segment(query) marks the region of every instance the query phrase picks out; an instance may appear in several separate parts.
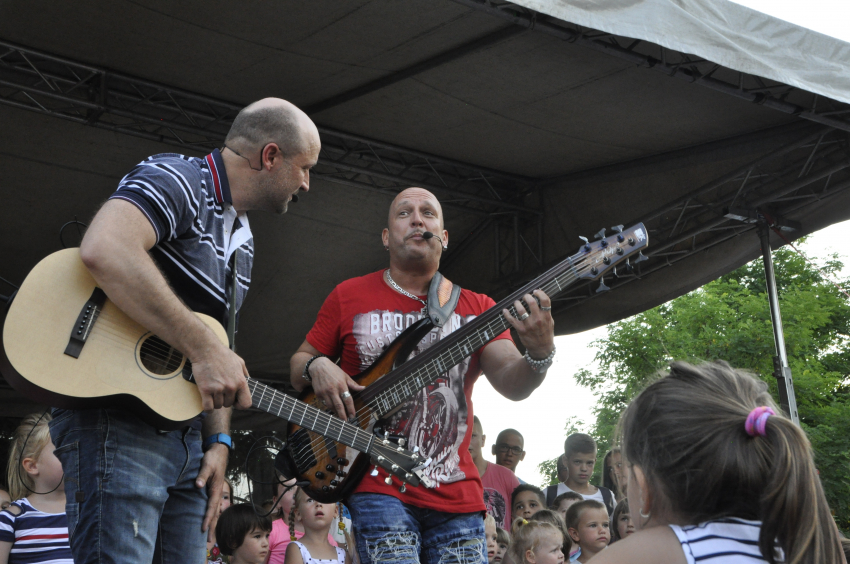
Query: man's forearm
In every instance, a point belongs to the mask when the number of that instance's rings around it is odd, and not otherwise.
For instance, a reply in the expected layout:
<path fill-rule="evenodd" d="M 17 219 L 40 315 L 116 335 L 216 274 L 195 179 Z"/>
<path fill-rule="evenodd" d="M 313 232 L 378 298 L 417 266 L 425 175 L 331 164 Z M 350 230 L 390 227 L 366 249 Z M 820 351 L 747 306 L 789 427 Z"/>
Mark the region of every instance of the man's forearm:
<path fill-rule="evenodd" d="M 204 438 L 219 433 L 230 435 L 230 425 L 232 413 L 232 408 L 219 408 L 207 412 L 204 422 L 202 432 Z"/>
<path fill-rule="evenodd" d="M 533 370 L 526 360 L 522 357 L 518 357 L 507 364 L 502 368 L 502 374 L 496 378 L 500 383 L 497 390 L 504 396 L 513 401 L 520 401 L 530 396 L 533 391 L 538 388 L 545 378 L 546 373 L 539 373 Z"/>

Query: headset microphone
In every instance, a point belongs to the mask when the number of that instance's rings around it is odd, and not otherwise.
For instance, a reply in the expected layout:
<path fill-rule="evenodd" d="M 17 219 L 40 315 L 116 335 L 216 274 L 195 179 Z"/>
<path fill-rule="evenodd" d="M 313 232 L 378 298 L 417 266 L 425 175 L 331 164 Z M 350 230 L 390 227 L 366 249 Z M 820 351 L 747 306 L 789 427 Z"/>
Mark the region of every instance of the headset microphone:
<path fill-rule="evenodd" d="M 444 249 L 447 249 L 447 245 L 443 243 L 442 239 L 433 233 L 429 231 L 425 231 L 422 235 L 423 239 L 427 240 L 433 238 L 437 239 L 442 245 Z"/>

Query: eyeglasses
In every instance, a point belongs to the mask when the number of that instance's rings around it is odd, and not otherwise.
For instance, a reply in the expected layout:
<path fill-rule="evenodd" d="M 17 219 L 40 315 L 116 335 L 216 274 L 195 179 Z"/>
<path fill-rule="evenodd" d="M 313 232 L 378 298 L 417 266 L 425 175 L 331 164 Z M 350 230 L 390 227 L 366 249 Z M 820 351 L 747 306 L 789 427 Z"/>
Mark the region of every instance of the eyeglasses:
<path fill-rule="evenodd" d="M 515 455 L 519 455 L 523 452 L 523 448 L 519 446 L 513 446 L 503 443 L 499 443 L 495 445 L 495 447 L 499 453 L 505 453 L 509 452 Z"/>

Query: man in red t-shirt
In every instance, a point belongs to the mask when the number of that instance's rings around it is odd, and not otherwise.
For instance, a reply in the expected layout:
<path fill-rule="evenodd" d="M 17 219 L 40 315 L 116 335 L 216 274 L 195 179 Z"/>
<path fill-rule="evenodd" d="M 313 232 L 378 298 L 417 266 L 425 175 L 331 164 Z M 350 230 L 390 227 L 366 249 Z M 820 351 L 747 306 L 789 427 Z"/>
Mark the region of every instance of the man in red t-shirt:
<path fill-rule="evenodd" d="M 521 484 L 515 474 L 507 468 L 490 462 L 483 458 L 482 449 L 487 439 L 479 418 L 475 415 L 473 429 L 469 445 L 469 451 L 480 475 L 484 492 L 484 501 L 487 513 L 493 516 L 497 526 L 506 530 L 511 530 L 511 501 L 513 490 Z"/>
<path fill-rule="evenodd" d="M 468 450 L 473 418 L 471 398 L 472 388 L 482 370 L 496 390 L 515 402 L 525 398 L 541 383 L 555 352 L 550 298 L 539 290 L 524 296 L 527 308 L 517 301 L 513 304 L 518 317 L 502 312 L 527 349 L 525 357 L 519 353 L 507 330 L 407 400 L 383 429 L 407 437 L 409 449 L 416 447 L 433 461 L 425 470 L 437 486 L 431 490 L 421 486 L 400 492 L 397 485 L 386 485 L 383 471 L 376 476 L 366 475 L 348 500 L 362 564 L 390 559 L 400 563 L 448 561 L 487 562 L 481 514 L 485 509 L 481 481 Z M 448 242 L 441 207 L 434 194 L 418 187 L 402 191 L 391 204 L 387 226 L 381 235 L 389 257 L 390 268 L 340 283 L 328 297 L 305 341 L 290 361 L 291 381 L 297 391 L 311 385 L 318 397 L 346 420 L 356 415 L 350 393 L 364 390 L 350 377 L 368 368 L 403 330 L 422 318 L 430 282 L 438 270 L 441 254 Z M 463 289 L 451 319 L 419 341 L 414 356 L 495 305 L 491 298 Z"/>

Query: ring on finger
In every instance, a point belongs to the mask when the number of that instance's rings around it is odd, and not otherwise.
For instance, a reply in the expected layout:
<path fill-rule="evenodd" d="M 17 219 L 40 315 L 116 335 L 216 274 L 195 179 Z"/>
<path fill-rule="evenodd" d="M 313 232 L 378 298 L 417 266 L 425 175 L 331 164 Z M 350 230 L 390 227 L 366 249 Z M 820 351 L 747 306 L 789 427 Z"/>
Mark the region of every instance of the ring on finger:
<path fill-rule="evenodd" d="M 523 321 L 529 317 L 529 314 L 526 312 L 527 313 L 523 313 L 518 319 L 521 321 Z"/>
<path fill-rule="evenodd" d="M 346 399 L 350 397 L 352 397 L 351 396 L 350 392 L 346 390 L 341 395 L 342 399 Z"/>
<path fill-rule="evenodd" d="M 545 307 L 547 306 L 542 306 L 539 308 L 543 311 L 549 311 L 553 308 L 551 306 Z"/>

